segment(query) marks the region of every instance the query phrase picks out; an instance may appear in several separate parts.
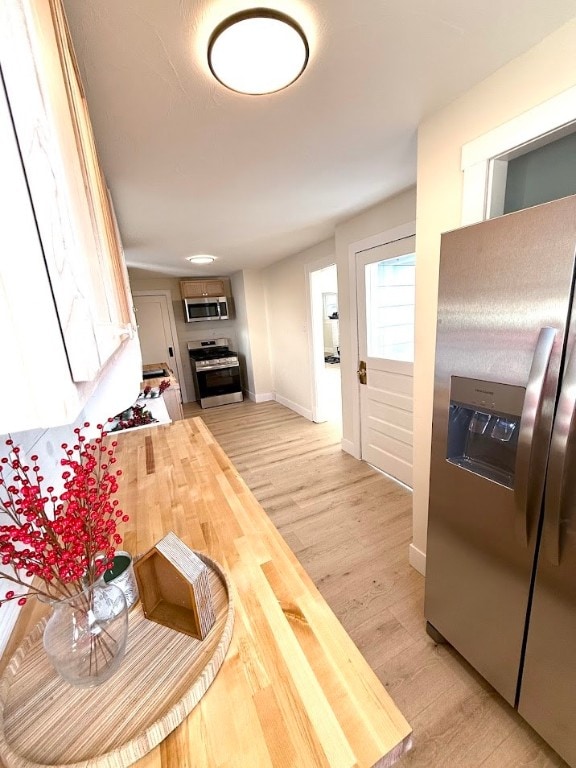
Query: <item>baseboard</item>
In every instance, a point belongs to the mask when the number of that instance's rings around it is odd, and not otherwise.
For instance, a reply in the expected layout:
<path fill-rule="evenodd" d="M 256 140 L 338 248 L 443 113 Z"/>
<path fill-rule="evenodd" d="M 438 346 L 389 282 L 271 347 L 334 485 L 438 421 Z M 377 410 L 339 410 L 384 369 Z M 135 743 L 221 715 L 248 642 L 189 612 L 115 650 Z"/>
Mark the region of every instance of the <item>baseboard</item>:
<path fill-rule="evenodd" d="M 262 393 L 260 394 L 255 394 L 253 397 L 254 401 L 257 403 L 270 401 L 274 401 L 276 399 L 274 393 Z"/>
<path fill-rule="evenodd" d="M 361 458 L 359 450 L 357 450 L 355 444 L 350 440 L 342 438 L 341 445 L 342 450 L 348 453 L 357 459 Z"/>
<path fill-rule="evenodd" d="M 276 399 L 274 393 L 267 393 L 257 394 L 249 390 L 243 390 L 244 397 L 248 399 L 253 402 L 260 403 L 260 402 L 273 401 Z"/>
<path fill-rule="evenodd" d="M 426 554 L 420 550 L 412 543 L 411 543 L 409 547 L 409 562 L 412 567 L 424 576 L 426 572 Z"/>
<path fill-rule="evenodd" d="M 312 410 L 304 408 L 298 404 L 280 395 L 276 394 L 275 400 L 282 405 L 294 411 L 308 420 L 312 422 Z"/>

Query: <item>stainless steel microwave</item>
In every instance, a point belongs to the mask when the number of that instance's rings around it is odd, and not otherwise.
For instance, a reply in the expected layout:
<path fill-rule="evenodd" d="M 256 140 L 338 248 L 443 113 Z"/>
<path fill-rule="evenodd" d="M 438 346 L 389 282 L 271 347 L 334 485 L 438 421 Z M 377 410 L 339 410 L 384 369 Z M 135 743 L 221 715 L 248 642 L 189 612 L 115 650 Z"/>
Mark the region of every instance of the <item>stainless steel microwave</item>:
<path fill-rule="evenodd" d="M 194 322 L 214 320 L 225 320 L 230 319 L 229 304 L 229 297 L 202 297 L 200 298 L 188 298 L 184 299 L 184 312 L 186 322 Z"/>

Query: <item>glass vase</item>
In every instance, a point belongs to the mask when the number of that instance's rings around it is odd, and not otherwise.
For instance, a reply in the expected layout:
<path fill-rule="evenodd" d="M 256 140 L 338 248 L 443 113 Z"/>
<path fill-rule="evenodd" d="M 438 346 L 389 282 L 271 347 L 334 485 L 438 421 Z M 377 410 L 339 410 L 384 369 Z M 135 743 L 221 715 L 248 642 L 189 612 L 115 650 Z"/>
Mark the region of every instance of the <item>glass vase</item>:
<path fill-rule="evenodd" d="M 43 634 L 43 645 L 48 657 L 58 674 L 71 685 L 85 687 L 100 685 L 110 678 L 119 668 L 125 653 L 128 630 L 128 612 L 125 595 L 116 585 L 97 583 L 66 599 L 48 602 L 52 610 Z"/>

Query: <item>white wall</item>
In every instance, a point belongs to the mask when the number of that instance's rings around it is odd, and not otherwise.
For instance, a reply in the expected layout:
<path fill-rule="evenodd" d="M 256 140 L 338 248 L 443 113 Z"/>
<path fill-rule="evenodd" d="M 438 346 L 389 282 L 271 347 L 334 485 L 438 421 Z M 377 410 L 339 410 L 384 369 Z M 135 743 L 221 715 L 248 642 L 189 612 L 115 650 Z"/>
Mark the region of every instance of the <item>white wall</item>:
<path fill-rule="evenodd" d="M 248 320 L 245 291 L 244 273 L 240 271 L 231 275 L 231 288 L 234 299 L 234 303 L 236 334 L 236 348 L 239 358 L 241 373 L 242 385 L 245 392 L 249 392 L 254 391 L 254 380 L 251 348 L 248 324 Z"/>
<path fill-rule="evenodd" d="M 329 239 L 298 254 L 289 257 L 272 265 L 264 270 L 264 281 L 268 311 L 268 326 L 271 362 L 274 379 L 274 388 L 277 400 L 310 419 L 312 418 L 312 382 L 309 353 L 309 330 L 307 322 L 307 297 L 305 265 L 332 255 L 334 251 L 333 239 Z"/>
<path fill-rule="evenodd" d="M 263 272 L 259 270 L 244 270 L 244 285 L 247 310 L 248 330 L 251 347 L 253 386 L 249 394 L 257 401 L 272 399 L 274 390 L 274 380 L 270 350 L 270 338 L 268 330 L 268 306 L 266 296 Z"/>
<path fill-rule="evenodd" d="M 379 204 L 336 226 L 335 237 L 268 267 L 264 272 L 264 279 L 268 309 L 270 344 L 274 382 L 277 399 L 308 418 L 312 418 L 312 380 L 309 351 L 309 329 L 307 325 L 307 298 L 305 266 L 331 257 L 337 265 L 339 305 L 339 324 L 343 405 L 343 445 L 353 440 L 353 395 L 357 390 L 356 368 L 357 360 L 351 355 L 351 334 L 356 332 L 356 318 L 350 316 L 349 246 L 353 243 L 414 220 L 416 208 L 416 191 L 412 188 Z"/>
<path fill-rule="evenodd" d="M 414 372 L 414 554 L 425 553 L 426 543 L 435 338 L 440 233 L 461 226 L 462 194 L 461 150 L 463 145 L 576 84 L 576 19 L 546 38 L 538 45 L 502 68 L 458 99 L 423 122 L 418 134 L 416 302 L 416 350 Z"/>
<path fill-rule="evenodd" d="M 261 270 L 245 270 L 232 275 L 231 282 L 236 312 L 235 322 L 236 342 L 241 364 L 244 388 L 249 398 L 258 402 L 273 399 L 273 380 L 269 347 L 268 324 L 265 289 Z"/>

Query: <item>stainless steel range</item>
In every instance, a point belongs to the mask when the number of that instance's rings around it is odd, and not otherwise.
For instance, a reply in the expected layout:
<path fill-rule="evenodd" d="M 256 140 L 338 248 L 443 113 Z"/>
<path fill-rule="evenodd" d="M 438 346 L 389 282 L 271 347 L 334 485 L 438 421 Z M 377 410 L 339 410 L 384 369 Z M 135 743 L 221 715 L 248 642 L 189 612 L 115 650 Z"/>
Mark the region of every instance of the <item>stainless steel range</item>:
<path fill-rule="evenodd" d="M 225 338 L 219 338 L 200 341 L 195 341 L 187 343 L 197 398 L 202 408 L 206 408 L 243 401 L 239 361 L 236 353 L 229 349 L 229 340 Z"/>

